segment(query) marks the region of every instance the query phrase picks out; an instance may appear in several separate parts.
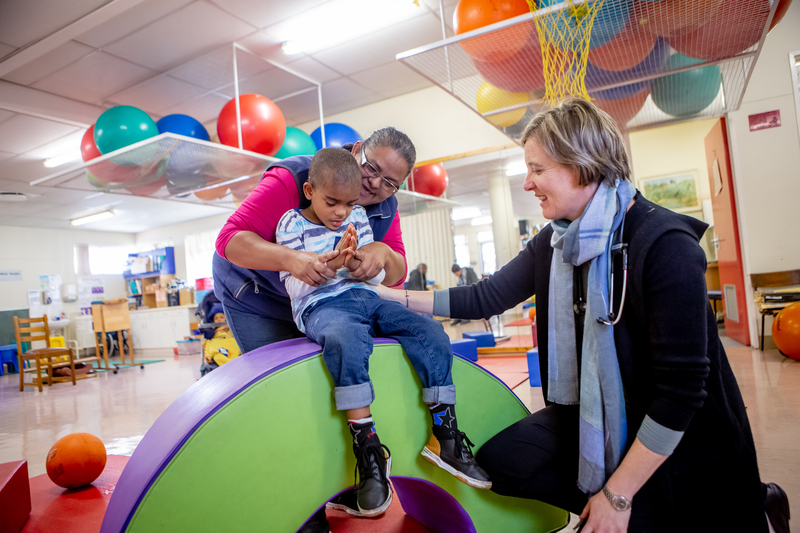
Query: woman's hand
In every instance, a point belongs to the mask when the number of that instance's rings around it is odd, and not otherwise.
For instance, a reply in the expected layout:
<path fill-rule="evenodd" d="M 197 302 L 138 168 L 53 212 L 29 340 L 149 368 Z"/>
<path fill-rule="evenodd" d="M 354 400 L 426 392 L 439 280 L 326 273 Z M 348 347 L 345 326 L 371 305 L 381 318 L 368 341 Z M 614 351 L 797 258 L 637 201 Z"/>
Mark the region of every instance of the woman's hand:
<path fill-rule="evenodd" d="M 336 274 L 326 263 L 337 257 L 340 253 L 338 249 L 333 251 L 320 254 L 309 252 L 296 252 L 291 262 L 288 270 L 293 277 L 309 285 L 316 287 L 327 282 L 328 278 L 334 278 Z"/>
<path fill-rule="evenodd" d="M 588 518 L 582 530 L 582 533 L 626 533 L 631 514 L 630 510 L 622 512 L 615 510 L 602 492 L 591 497 L 580 516 L 581 519 Z"/>
<path fill-rule="evenodd" d="M 350 261 L 356 261 L 360 262 L 355 270 L 351 270 L 351 277 L 364 281 L 370 280 L 378 275 L 385 267 L 387 260 L 384 252 L 387 250 L 392 251 L 386 246 L 372 246 L 372 244 L 381 244 L 379 243 L 372 243 L 353 251 L 353 259 Z"/>

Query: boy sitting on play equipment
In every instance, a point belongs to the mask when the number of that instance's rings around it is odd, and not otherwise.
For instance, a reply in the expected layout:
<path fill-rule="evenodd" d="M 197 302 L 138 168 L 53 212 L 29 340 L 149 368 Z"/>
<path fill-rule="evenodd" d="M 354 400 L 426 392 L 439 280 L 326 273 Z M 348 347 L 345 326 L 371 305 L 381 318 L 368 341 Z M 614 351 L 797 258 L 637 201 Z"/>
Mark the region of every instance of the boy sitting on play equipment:
<path fill-rule="evenodd" d="M 214 304 L 208 314 L 212 321 L 221 325 L 215 328 L 212 335 L 205 334 L 202 343 L 204 358 L 204 363 L 201 367 L 201 377 L 212 370 L 240 356 L 241 352 L 230 329 L 226 323 L 226 318 L 221 304 Z"/>
<path fill-rule="evenodd" d="M 425 458 L 475 488 L 491 488 L 491 481 L 474 460 L 466 434 L 458 430 L 455 413 L 455 390 L 451 373 L 453 357 L 449 339 L 439 323 L 415 313 L 395 302 L 388 302 L 378 297 L 372 286 L 382 282 L 385 272 L 366 283 L 349 277 L 349 273 L 360 266 L 358 248 L 372 242 L 372 233 L 364 208 L 356 206 L 362 182 L 359 166 L 351 154 L 341 149 L 327 148 L 317 152 L 311 163 L 308 182 L 304 184 L 303 191 L 311 206 L 290 210 L 279 221 L 276 233 L 278 243 L 300 251 L 322 253 L 336 248 L 341 254 L 326 263 L 338 276 L 317 287 L 310 286 L 286 272 L 280 273 L 292 302 L 293 316 L 298 328 L 323 347 L 322 356 L 335 384 L 335 402 L 338 410 L 346 410 L 358 469 L 357 505 L 362 516 L 379 516 L 389 507 L 392 497 L 388 479 L 391 463 L 389 449 L 378 438 L 369 408 L 375 397 L 368 371 L 368 361 L 373 349 L 373 336 L 389 337 L 399 341 L 423 383 L 422 398 L 430 407 L 433 420 L 432 435 L 421 453 Z"/>

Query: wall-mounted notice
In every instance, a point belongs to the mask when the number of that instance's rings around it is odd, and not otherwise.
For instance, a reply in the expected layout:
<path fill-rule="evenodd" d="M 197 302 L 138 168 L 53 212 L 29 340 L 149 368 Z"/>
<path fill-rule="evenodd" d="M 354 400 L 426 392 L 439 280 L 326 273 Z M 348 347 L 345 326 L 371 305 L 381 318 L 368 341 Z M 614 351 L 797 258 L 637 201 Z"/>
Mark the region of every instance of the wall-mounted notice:
<path fill-rule="evenodd" d="M 22 270 L 0 270 L 0 281 L 22 281 Z"/>
<path fill-rule="evenodd" d="M 769 128 L 780 127 L 781 125 L 780 110 L 774 110 L 772 111 L 750 115 L 748 116 L 750 132 Z"/>

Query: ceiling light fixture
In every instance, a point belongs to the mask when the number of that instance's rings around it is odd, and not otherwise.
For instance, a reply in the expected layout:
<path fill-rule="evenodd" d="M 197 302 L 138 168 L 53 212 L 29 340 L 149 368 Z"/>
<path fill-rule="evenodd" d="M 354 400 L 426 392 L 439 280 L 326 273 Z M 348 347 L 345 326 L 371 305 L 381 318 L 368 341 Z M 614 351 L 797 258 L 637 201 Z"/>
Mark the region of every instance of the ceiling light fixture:
<path fill-rule="evenodd" d="M 75 149 L 45 160 L 42 164 L 47 168 L 53 168 L 73 161 L 80 160 L 82 156 L 80 149 Z"/>
<path fill-rule="evenodd" d="M 490 216 L 485 216 L 481 217 L 475 218 L 471 221 L 471 226 L 478 226 L 492 224 L 492 217 Z"/>
<path fill-rule="evenodd" d="M 506 169 L 506 176 L 510 177 L 527 173 L 527 167 L 524 161 L 520 161 L 509 165 Z"/>
<path fill-rule="evenodd" d="M 266 29 L 267 32 L 283 42 L 282 51 L 288 55 L 304 52 L 314 52 L 371 33 L 384 29 L 424 13 L 419 7 L 409 0 L 383 0 L 379 2 L 372 0 L 334 0 L 314 9 L 309 10 Z"/>
<path fill-rule="evenodd" d="M 481 210 L 476 207 L 458 207 L 452 209 L 451 218 L 453 221 L 457 221 L 481 216 Z"/>
<path fill-rule="evenodd" d="M 71 226 L 77 226 L 101 220 L 115 216 L 114 210 L 107 210 L 101 212 L 71 220 L 70 221 Z"/>
<path fill-rule="evenodd" d="M 29 198 L 23 193 L 15 192 L 0 191 L 0 201 L 7 202 L 18 202 L 25 201 Z"/>

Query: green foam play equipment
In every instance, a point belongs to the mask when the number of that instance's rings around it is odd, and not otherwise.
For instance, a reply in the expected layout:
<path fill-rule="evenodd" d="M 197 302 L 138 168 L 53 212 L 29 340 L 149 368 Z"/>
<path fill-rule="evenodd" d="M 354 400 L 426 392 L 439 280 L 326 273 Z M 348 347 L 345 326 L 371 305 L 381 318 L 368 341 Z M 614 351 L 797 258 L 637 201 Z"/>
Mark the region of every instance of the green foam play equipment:
<path fill-rule="evenodd" d="M 157 532 L 162 531 L 295 531 L 328 499 L 354 483 L 355 460 L 344 413 L 335 411 L 332 382 L 316 345 L 304 340 L 285 341 L 306 354 L 282 356 L 285 364 L 270 363 L 274 368 L 264 375 L 253 375 L 248 367 L 259 367 L 259 358 L 276 357 L 274 345 L 261 348 L 224 365 L 194 385 L 166 411 L 144 438 L 122 475 L 110 503 L 101 531 Z M 505 531 L 550 532 L 565 527 L 569 513 L 541 502 L 500 496 L 492 492 L 471 488 L 422 458 L 420 452 L 430 436 L 430 413 L 421 399 L 421 383 L 398 343 L 376 344 L 369 366 L 376 394 L 371 410 L 381 440 L 392 452 L 392 475 L 431 481 L 454 498 L 470 518 L 474 527 L 455 527 L 444 531 Z M 527 409 L 502 382 L 478 366 L 456 356 L 453 367 L 460 427 L 478 447 L 500 430 L 528 415 Z M 170 428 L 180 425 L 180 418 L 198 406 L 208 411 L 175 445 L 157 447 L 154 439 L 170 439 Z M 136 457 L 138 453 L 162 454 L 160 450 L 172 449 L 156 469 L 157 457 Z M 254 379 L 228 394 L 232 383 L 249 374 Z M 207 399 L 221 393 L 228 396 L 217 404 Z M 154 473 L 147 479 L 141 474 L 149 469 Z"/>

